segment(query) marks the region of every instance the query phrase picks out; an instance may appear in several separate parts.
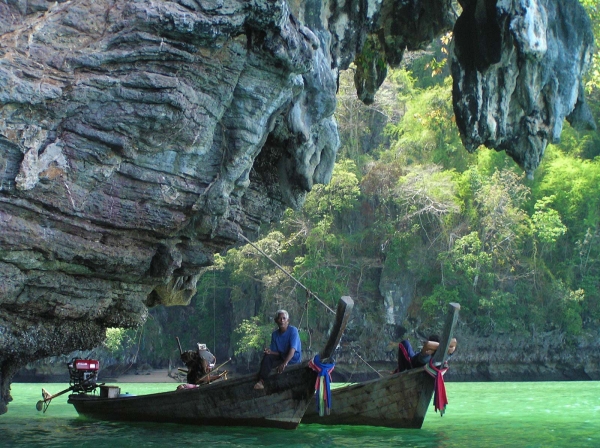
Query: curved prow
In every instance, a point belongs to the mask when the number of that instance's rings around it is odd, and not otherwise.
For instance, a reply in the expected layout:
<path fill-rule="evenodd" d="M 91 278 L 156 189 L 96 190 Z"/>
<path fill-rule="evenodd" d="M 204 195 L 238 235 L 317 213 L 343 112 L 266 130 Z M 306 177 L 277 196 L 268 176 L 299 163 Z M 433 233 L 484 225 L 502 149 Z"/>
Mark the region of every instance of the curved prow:
<path fill-rule="evenodd" d="M 320 354 L 320 357 L 322 361 L 331 356 L 338 345 L 343 333 L 344 332 L 354 305 L 353 300 L 348 296 L 342 296 L 338 304 L 336 312 L 336 320 L 329 336 L 328 342 Z"/>
<path fill-rule="evenodd" d="M 458 318 L 460 307 L 459 303 L 450 303 L 443 331 L 438 349 L 433 358 L 433 363 L 444 362 L 448 356 L 448 349 L 450 345 Z"/>

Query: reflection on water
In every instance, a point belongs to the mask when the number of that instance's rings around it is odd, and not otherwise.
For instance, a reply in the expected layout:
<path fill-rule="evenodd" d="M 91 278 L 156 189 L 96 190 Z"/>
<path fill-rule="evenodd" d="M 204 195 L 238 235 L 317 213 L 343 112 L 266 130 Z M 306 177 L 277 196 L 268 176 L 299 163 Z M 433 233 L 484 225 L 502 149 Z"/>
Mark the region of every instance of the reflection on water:
<path fill-rule="evenodd" d="M 0 447 L 83 447 L 98 448 L 190 446 L 194 445 L 243 447 L 254 446 L 285 447 L 386 447 L 390 446 L 419 447 L 600 447 L 600 382 L 546 382 L 542 383 L 447 383 L 450 404 L 443 419 L 431 409 L 421 430 L 403 430 L 362 426 L 336 426 L 302 425 L 294 431 L 236 427 L 199 427 L 173 424 L 115 423 L 96 421 L 78 416 L 72 406 L 66 403 L 66 396 L 56 397 L 45 414 L 36 411 L 35 404 L 41 397 L 41 387 L 53 392 L 64 389 L 65 384 L 13 384 L 12 393 L 14 400 L 9 406 L 9 413 L 0 417 Z M 121 390 L 136 394 L 173 390 L 174 384 L 120 384 Z"/>

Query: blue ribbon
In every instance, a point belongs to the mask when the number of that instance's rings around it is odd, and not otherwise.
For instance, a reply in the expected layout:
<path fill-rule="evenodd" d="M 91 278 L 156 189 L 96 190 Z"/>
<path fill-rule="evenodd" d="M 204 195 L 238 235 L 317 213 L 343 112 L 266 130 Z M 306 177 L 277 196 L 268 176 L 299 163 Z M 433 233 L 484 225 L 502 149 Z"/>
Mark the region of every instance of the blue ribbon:
<path fill-rule="evenodd" d="M 331 406 L 331 372 L 335 368 L 335 363 L 327 364 L 321 362 L 320 355 L 317 354 L 310 362 L 309 365 L 312 369 L 318 373 L 315 386 L 316 394 L 315 394 L 317 410 L 320 416 L 329 415 Z M 325 390 L 321 390 L 323 386 Z"/>

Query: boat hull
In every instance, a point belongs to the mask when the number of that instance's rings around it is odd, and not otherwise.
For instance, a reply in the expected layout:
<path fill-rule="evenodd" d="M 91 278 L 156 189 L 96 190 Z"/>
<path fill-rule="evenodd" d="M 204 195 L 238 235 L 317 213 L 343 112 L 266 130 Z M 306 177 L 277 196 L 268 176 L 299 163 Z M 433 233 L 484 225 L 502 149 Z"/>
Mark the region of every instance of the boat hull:
<path fill-rule="evenodd" d="M 309 406 L 303 418 L 301 423 L 315 423 L 329 425 L 365 425 L 398 428 L 421 428 L 435 390 L 435 379 L 426 372 L 424 368 L 420 367 L 377 379 L 338 388 L 331 391 L 331 415 L 319 416 L 315 406 Z M 446 362 L 448 348 L 452 339 L 460 308 L 460 304 L 450 303 L 440 344 L 433 358 L 433 362 L 440 366 Z"/>
<path fill-rule="evenodd" d="M 308 408 L 301 423 L 314 423 L 330 425 L 344 424 L 349 425 L 365 425 L 398 428 L 421 428 L 434 390 L 434 379 L 425 372 L 423 368 L 419 368 L 400 373 L 394 374 L 386 378 L 368 381 L 332 390 L 332 407 L 330 415 L 319 417 L 314 401 Z"/>
<path fill-rule="evenodd" d="M 72 394 L 67 401 L 72 404 L 80 415 L 103 420 L 152 422 L 220 426 L 242 426 L 273 427 L 287 429 L 296 429 L 308 405 L 313 400 L 316 373 L 305 365 L 291 366 L 282 374 L 271 375 L 265 384 L 265 390 L 255 390 L 256 375 L 249 375 L 235 379 L 230 379 L 192 389 L 187 389 L 147 395 L 107 398 L 89 394 Z"/>

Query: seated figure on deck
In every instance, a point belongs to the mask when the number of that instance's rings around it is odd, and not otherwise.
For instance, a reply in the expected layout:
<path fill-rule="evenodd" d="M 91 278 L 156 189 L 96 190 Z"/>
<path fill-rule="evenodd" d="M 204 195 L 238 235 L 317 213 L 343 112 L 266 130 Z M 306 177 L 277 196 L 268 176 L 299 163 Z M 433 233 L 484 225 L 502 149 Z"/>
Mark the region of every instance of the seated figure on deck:
<path fill-rule="evenodd" d="M 265 348 L 258 377 L 258 382 L 255 384 L 254 389 L 264 389 L 264 381 L 268 376 L 272 368 L 277 367 L 278 373 L 282 373 L 288 364 L 295 364 L 301 362 L 301 343 L 297 327 L 289 326 L 289 315 L 287 311 L 279 309 L 273 318 L 279 328 L 272 333 L 270 347 Z"/>
<path fill-rule="evenodd" d="M 431 335 L 425 343 L 420 351 L 415 353 L 409 341 L 408 340 L 404 340 L 399 343 L 398 356 L 398 368 L 393 372 L 395 373 L 404 371 L 409 369 L 423 366 L 429 363 L 429 362 L 439 346 L 439 336 L 435 335 Z M 456 349 L 457 343 L 456 338 L 453 338 L 449 345 L 448 354 L 452 355 Z"/>
<path fill-rule="evenodd" d="M 198 349 L 197 351 L 191 350 L 181 353 L 181 358 L 188 369 L 187 378 L 187 384 L 199 384 L 214 367 L 216 362 L 216 358 L 207 348 L 206 344 L 197 343 Z"/>

